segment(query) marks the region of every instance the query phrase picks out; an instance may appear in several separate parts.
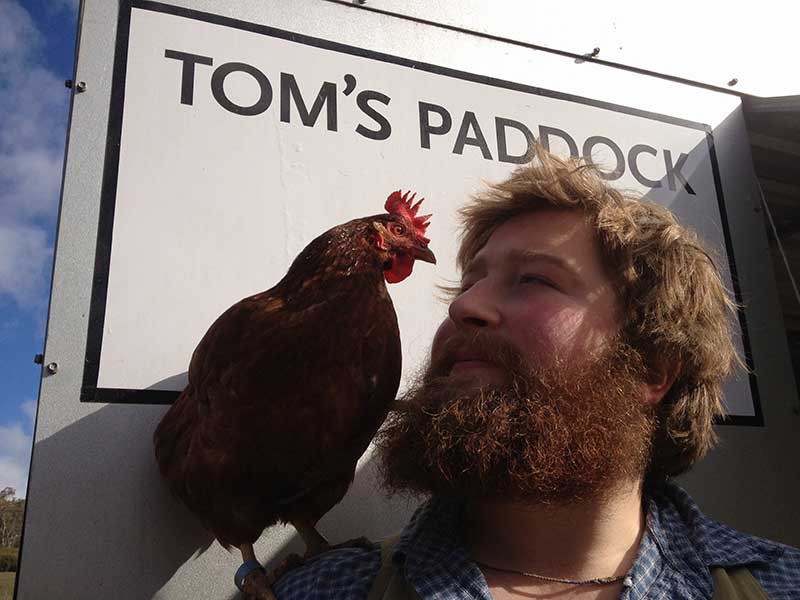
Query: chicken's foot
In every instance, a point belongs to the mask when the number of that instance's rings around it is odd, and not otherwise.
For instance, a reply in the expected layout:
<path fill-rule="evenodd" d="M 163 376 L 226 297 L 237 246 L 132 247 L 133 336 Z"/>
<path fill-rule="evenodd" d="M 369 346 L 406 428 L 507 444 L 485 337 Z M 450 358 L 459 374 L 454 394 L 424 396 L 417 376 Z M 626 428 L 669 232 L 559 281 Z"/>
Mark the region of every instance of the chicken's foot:
<path fill-rule="evenodd" d="M 271 574 L 272 580 L 276 581 L 288 572 L 304 565 L 308 561 L 325 552 L 341 548 L 358 547 L 369 549 L 376 549 L 375 544 L 363 536 L 340 544 L 332 545 L 317 531 L 313 523 L 306 520 L 297 519 L 290 521 L 306 544 L 306 551 L 303 557 L 294 553 L 287 556 Z"/>

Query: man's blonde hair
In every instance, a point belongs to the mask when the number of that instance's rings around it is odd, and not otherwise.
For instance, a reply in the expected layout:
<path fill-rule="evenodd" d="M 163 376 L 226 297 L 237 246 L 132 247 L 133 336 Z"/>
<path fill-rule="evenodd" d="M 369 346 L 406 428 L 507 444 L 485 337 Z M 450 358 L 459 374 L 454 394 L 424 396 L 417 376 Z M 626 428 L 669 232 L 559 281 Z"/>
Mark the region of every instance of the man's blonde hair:
<path fill-rule="evenodd" d="M 707 249 L 692 230 L 680 225 L 669 210 L 641 198 L 624 195 L 604 182 L 596 168 L 577 159 L 562 159 L 537 146 L 535 161 L 516 169 L 507 180 L 489 186 L 460 211 L 464 230 L 457 259 L 460 269 L 465 269 L 497 227 L 513 217 L 546 208 L 583 211 L 593 225 L 607 271 L 617 287 L 620 306 L 622 340 L 636 350 L 651 373 L 675 368 L 677 375 L 673 385 L 656 410 L 658 420 L 648 475 L 660 477 L 680 474 L 708 452 L 716 440 L 712 425 L 715 417 L 723 415 L 722 385 L 735 363 L 742 365 L 733 345 L 730 324 L 736 308 Z"/>

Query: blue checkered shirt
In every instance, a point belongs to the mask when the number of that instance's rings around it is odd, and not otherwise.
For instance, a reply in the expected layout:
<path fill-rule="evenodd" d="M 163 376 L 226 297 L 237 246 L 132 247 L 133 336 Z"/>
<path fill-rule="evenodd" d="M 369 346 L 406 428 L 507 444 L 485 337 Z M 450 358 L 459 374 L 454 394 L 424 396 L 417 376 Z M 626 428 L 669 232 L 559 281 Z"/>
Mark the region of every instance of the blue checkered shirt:
<path fill-rule="evenodd" d="M 670 483 L 648 492 L 647 527 L 621 596 L 621 600 L 659 599 L 670 600 L 711 599 L 713 589 L 709 566 L 747 566 L 772 600 L 800 600 L 800 550 L 741 533 L 705 517 L 687 494 L 677 486 Z M 457 503 L 434 498 L 421 506 L 403 531 L 392 558 L 424 600 L 491 600 L 492 596 L 480 569 L 468 556 L 459 539 L 460 510 Z M 279 600 L 365 600 L 381 562 L 380 549 L 348 548 L 325 553 L 313 561 L 290 572 L 275 584 L 273 589 Z"/>

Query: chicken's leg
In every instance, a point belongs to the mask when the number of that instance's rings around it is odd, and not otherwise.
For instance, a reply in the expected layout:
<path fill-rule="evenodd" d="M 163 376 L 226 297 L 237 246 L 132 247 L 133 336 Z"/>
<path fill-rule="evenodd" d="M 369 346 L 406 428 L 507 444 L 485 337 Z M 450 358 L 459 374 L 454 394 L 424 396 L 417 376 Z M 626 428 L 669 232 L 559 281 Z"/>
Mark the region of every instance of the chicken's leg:
<path fill-rule="evenodd" d="M 316 529 L 314 523 L 303 519 L 296 519 L 291 522 L 305 543 L 306 547 L 306 552 L 303 558 L 308 559 L 331 549 L 331 545 Z"/>
<path fill-rule="evenodd" d="M 373 543 L 365 537 L 361 537 L 350 540 L 340 544 L 332 545 L 317 531 L 313 523 L 305 520 L 298 519 L 291 522 L 305 542 L 307 549 L 303 560 L 307 560 L 327 551 L 340 548 L 357 547 L 371 549 L 375 547 Z"/>
<path fill-rule="evenodd" d="M 306 552 L 302 557 L 297 554 L 289 554 L 272 573 L 273 581 L 276 581 L 288 572 L 303 565 L 309 560 L 329 550 L 348 547 L 365 547 L 372 550 L 376 546 L 366 538 L 362 537 L 347 541 L 341 544 L 332 545 L 317 531 L 313 522 L 301 518 L 290 521 L 306 544 Z"/>
<path fill-rule="evenodd" d="M 260 565 L 256 559 L 254 549 L 252 544 L 243 544 L 239 547 L 243 560 L 243 564 L 236 576 L 237 585 L 242 591 L 245 600 L 277 600 L 271 589 L 269 580 L 265 571 Z M 243 576 L 239 576 L 242 570 L 245 571 Z"/>

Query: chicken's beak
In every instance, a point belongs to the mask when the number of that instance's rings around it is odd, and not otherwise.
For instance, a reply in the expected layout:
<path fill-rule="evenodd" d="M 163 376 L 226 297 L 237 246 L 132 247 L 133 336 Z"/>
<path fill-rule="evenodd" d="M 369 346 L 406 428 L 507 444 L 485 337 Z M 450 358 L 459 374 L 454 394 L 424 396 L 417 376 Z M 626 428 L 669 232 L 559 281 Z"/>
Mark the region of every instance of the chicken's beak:
<path fill-rule="evenodd" d="M 413 259 L 419 260 L 433 264 L 436 264 L 436 260 L 435 256 L 431 250 L 426 246 L 416 245 L 411 249 L 410 254 L 415 258 Z"/>

